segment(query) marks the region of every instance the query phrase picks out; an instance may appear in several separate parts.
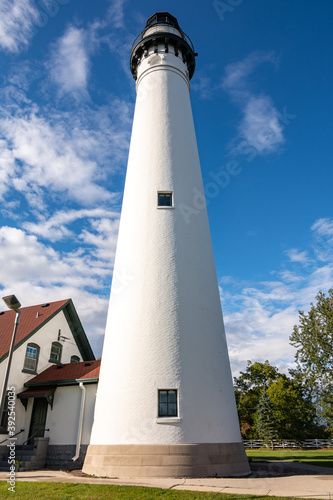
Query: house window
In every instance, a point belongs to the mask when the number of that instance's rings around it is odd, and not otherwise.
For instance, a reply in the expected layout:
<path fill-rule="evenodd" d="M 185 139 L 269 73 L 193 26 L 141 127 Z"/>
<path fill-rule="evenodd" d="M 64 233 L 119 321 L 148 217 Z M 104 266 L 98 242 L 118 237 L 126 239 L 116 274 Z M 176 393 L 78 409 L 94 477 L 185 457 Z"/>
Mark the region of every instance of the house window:
<path fill-rule="evenodd" d="M 178 417 L 177 400 L 177 390 L 158 390 L 158 417 Z"/>
<path fill-rule="evenodd" d="M 24 363 L 23 370 L 29 373 L 34 373 L 34 375 L 37 371 L 37 367 L 39 354 L 39 349 L 40 349 L 38 345 L 33 343 L 29 343 L 27 346 Z"/>
<path fill-rule="evenodd" d="M 158 207 L 173 207 L 172 192 L 158 192 Z"/>
<path fill-rule="evenodd" d="M 52 342 L 52 343 L 49 362 L 58 363 L 60 363 L 61 362 L 62 346 L 59 342 Z"/>
<path fill-rule="evenodd" d="M 74 355 L 72 355 L 70 361 L 71 363 L 75 363 L 80 362 L 80 358 L 78 356 Z"/>

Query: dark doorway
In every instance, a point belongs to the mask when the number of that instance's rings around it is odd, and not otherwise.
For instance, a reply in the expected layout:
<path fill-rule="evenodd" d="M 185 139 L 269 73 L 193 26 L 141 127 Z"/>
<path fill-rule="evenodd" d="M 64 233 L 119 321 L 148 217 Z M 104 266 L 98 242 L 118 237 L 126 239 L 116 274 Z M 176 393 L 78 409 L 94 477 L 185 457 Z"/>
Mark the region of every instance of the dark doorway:
<path fill-rule="evenodd" d="M 44 434 L 46 419 L 48 403 L 46 398 L 35 398 L 34 402 L 31 419 L 28 444 L 33 444 L 34 437 L 44 437 Z"/>

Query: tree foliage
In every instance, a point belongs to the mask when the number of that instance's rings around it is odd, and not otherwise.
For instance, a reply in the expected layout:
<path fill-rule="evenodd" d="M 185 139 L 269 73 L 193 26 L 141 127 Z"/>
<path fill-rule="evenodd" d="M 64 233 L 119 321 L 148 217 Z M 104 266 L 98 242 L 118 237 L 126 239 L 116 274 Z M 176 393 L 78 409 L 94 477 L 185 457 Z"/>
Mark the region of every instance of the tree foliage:
<path fill-rule="evenodd" d="M 256 429 L 257 437 L 264 440 L 266 444 L 269 444 L 273 451 L 274 447 L 274 440 L 279 437 L 277 428 L 276 415 L 276 410 L 274 405 L 271 401 L 265 386 L 260 394 L 257 411 L 254 416 L 255 428 Z"/>
<path fill-rule="evenodd" d="M 263 389 L 268 387 L 272 381 L 277 379 L 280 375 L 277 368 L 270 365 L 269 361 L 266 360 L 265 363 L 248 361 L 246 371 L 240 373 L 239 377 L 234 377 L 234 387 L 240 423 L 240 427 L 243 438 L 250 439 L 255 438 L 256 432 L 254 418 L 255 413 L 257 410 L 261 393 Z"/>
<path fill-rule="evenodd" d="M 321 290 L 316 297 L 316 304 L 311 303 L 311 307 L 308 313 L 299 310 L 299 325 L 295 325 L 289 342 L 296 348 L 296 355 L 297 369 L 292 373 L 303 383 L 316 405 L 317 413 L 321 421 L 325 423 L 333 435 L 333 287 L 328 292 L 327 296 Z"/>
<path fill-rule="evenodd" d="M 319 437 L 317 429 L 315 425 L 315 419 L 316 415 L 314 406 L 310 396 L 306 392 L 300 383 L 282 374 L 279 378 L 271 383 L 267 390 L 270 399 L 275 409 L 276 430 L 279 437 L 283 439 L 288 439 L 300 441 L 313 436 Z"/>
<path fill-rule="evenodd" d="M 289 342 L 297 349 L 296 356 L 296 361 L 302 364 L 305 370 L 310 374 L 316 376 L 322 376 L 327 374 L 333 377 L 333 288 L 331 288 L 327 296 L 321 291 L 316 295 L 317 303 L 315 306 L 312 302 L 310 310 L 307 315 L 304 311 L 299 311 L 299 325 L 295 325 Z"/>
<path fill-rule="evenodd" d="M 292 378 L 280 373 L 277 368 L 273 366 L 267 361 L 263 363 L 249 361 L 245 372 L 240 372 L 239 377 L 234 378 L 234 385 L 242 437 L 246 439 L 253 439 L 258 438 L 270 440 L 262 434 L 264 427 L 264 416 L 259 416 L 263 411 L 263 404 L 270 406 L 271 414 L 267 410 L 266 415 L 272 415 L 272 428 L 277 439 L 285 439 L 303 440 L 310 437 L 319 437 L 315 421 L 316 414 L 311 395 L 306 389 L 301 378 Z"/>

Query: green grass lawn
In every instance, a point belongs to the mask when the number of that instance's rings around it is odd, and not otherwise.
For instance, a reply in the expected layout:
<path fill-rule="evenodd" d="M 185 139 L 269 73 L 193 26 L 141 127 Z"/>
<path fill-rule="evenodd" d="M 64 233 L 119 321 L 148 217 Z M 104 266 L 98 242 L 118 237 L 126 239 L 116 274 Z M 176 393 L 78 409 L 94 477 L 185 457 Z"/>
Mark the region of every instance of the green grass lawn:
<path fill-rule="evenodd" d="M 211 493 L 188 491 L 181 491 L 141 487 L 86 484 L 61 483 L 45 482 L 26 482 L 16 481 L 15 493 L 8 491 L 8 485 L 5 481 L 0 481 L 0 496 L 1 500 L 15 496 L 21 500 L 36 500 L 45 499 L 68 500 L 77 499 L 84 500 L 91 499 L 152 500 L 150 499 L 175 500 L 251 500 L 255 499 L 266 500 L 272 500 L 272 497 L 264 496 L 238 495 L 230 495 L 218 493 Z M 274 500 L 294 500 L 290 497 L 274 497 Z"/>
<path fill-rule="evenodd" d="M 296 462 L 302 462 L 314 465 L 329 467 L 333 467 L 333 449 L 300 450 L 290 449 L 279 450 L 261 449 L 246 449 L 246 455 L 254 461 L 267 460 L 286 460 Z"/>

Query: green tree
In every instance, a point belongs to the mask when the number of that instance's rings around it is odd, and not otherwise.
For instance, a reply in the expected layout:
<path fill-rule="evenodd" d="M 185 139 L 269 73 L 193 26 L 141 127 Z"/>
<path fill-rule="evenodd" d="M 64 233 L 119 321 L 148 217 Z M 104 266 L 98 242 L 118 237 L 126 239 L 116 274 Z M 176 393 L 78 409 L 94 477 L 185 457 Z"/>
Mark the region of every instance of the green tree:
<path fill-rule="evenodd" d="M 255 438 L 256 434 L 254 424 L 254 416 L 257 410 L 261 393 L 265 387 L 268 387 L 271 382 L 277 379 L 280 375 L 277 368 L 270 365 L 269 361 L 266 360 L 264 363 L 247 361 L 247 367 L 245 371 L 240 373 L 239 377 L 234 377 L 234 386 L 240 424 L 241 433 L 243 438 L 250 439 Z"/>
<path fill-rule="evenodd" d="M 266 444 L 271 446 L 272 450 L 274 449 L 274 440 L 279 437 L 276 419 L 276 409 L 270 398 L 265 387 L 261 393 L 259 399 L 258 407 L 256 412 L 254 416 L 254 421 L 256 433 L 258 438 L 264 440 Z"/>
<path fill-rule="evenodd" d="M 320 290 L 316 297 L 316 304 L 310 303 L 311 307 L 308 313 L 299 310 L 299 325 L 295 325 L 292 333 L 290 337 L 290 342 L 296 349 L 296 355 L 297 369 L 293 374 L 297 374 L 298 378 L 303 378 L 303 384 L 307 389 L 316 404 L 317 414 L 320 419 L 325 423 L 333 435 L 333 287 L 328 292 L 327 296 Z"/>
<path fill-rule="evenodd" d="M 274 380 L 270 385 L 267 390 L 268 395 L 275 408 L 275 413 L 276 429 L 279 436 L 283 439 L 291 439 L 301 441 L 310 437 L 317 437 L 317 429 L 314 422 L 316 414 L 314 405 L 312 399 L 298 382 L 290 378 L 285 375 L 281 375 L 278 379 Z"/>

